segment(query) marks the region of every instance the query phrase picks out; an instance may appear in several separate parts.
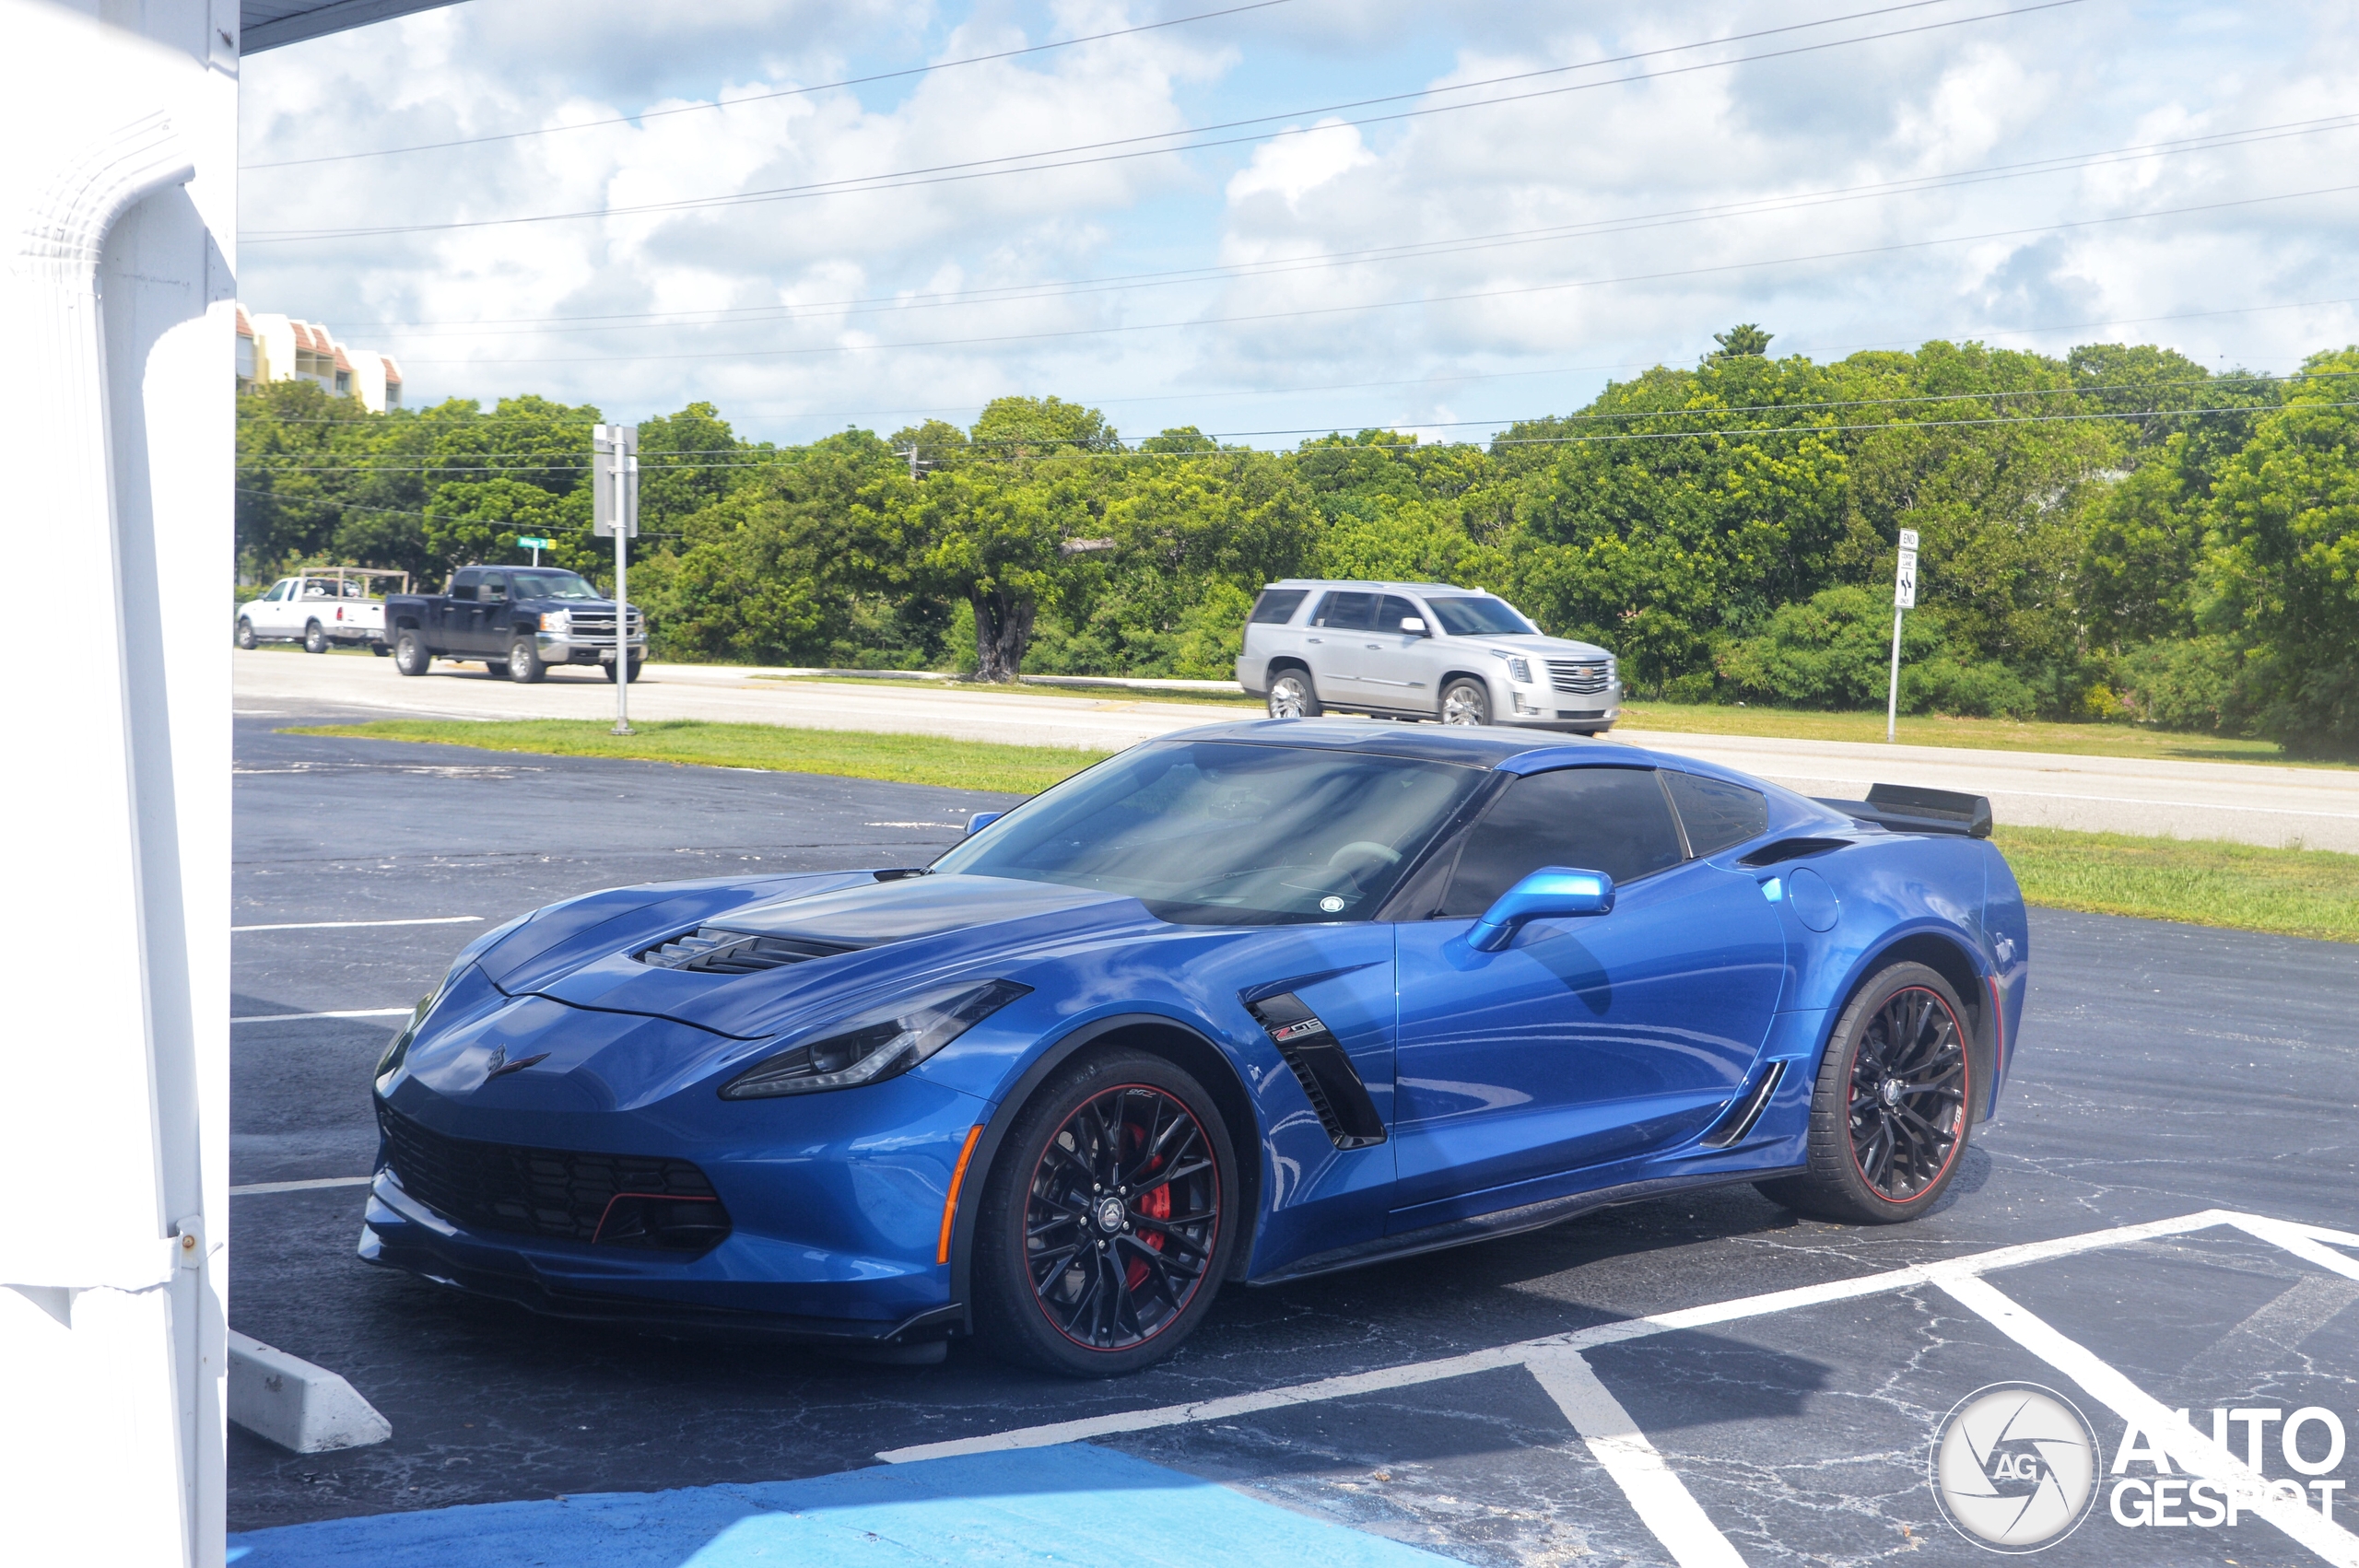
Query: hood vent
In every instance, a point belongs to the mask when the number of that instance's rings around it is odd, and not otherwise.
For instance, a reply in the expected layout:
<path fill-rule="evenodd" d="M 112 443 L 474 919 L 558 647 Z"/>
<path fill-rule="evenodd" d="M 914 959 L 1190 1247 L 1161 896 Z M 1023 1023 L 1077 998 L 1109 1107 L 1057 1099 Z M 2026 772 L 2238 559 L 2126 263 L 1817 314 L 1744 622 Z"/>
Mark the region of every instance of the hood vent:
<path fill-rule="evenodd" d="M 803 939 L 757 934 L 705 927 L 636 954 L 640 962 L 651 966 L 706 973 L 734 975 L 751 974 L 851 951 L 848 946 Z"/>

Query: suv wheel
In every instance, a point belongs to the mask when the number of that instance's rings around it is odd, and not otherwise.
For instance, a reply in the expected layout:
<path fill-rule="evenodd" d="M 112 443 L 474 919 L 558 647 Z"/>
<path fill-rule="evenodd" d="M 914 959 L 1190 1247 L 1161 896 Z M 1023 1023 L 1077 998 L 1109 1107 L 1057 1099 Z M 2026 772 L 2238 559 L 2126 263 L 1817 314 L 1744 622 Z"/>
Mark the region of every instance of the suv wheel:
<path fill-rule="evenodd" d="M 1278 719 L 1309 718 L 1320 716 L 1322 709 L 1307 673 L 1298 669 L 1285 669 L 1277 673 L 1271 680 L 1266 700 L 1267 709 L 1271 717 Z"/>
<path fill-rule="evenodd" d="M 1490 722 L 1490 703 L 1488 691 L 1480 682 L 1462 679 L 1449 684 L 1442 695 L 1441 721 L 1447 724 L 1462 725 L 1485 725 Z"/>

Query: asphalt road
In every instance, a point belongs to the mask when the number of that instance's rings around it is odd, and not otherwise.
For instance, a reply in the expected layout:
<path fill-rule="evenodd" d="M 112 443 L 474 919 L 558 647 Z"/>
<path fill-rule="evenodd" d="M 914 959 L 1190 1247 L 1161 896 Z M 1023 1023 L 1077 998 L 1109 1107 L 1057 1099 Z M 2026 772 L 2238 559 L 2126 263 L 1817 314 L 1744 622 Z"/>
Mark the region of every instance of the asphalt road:
<path fill-rule="evenodd" d="M 1615 737 L 1719 762 L 1813 794 L 1859 798 L 1876 781 L 1961 790 L 1989 797 L 2001 820 L 2010 823 L 2359 852 L 2359 769 L 2212 763 L 1645 731 L 1624 727 Z M 1052 695 L 1037 687 L 1011 693 L 947 688 L 926 683 L 851 683 L 776 678 L 780 673 L 725 666 L 652 665 L 631 695 L 635 716 L 935 734 L 1003 743 L 1114 750 L 1180 729 L 1255 714 L 1250 706 L 1180 702 L 1119 693 Z M 614 688 L 597 674 L 561 671 L 529 687 L 489 676 L 479 664 L 438 664 L 427 678 L 402 678 L 387 660 L 354 656 L 308 657 L 282 647 L 233 654 L 238 708 L 257 714 L 313 712 L 331 705 L 371 717 L 604 718 L 614 713 Z"/>
<path fill-rule="evenodd" d="M 1636 1205 L 1529 1235 L 1273 1290 L 1231 1289 L 1174 1361 L 1124 1383 L 1077 1386 L 1002 1367 L 963 1345 L 937 1368 L 878 1368 L 794 1352 L 669 1342 L 535 1319 L 363 1266 L 354 1256 L 361 1194 L 352 1187 L 247 1193 L 233 1200 L 231 1325 L 343 1374 L 392 1421 L 392 1441 L 368 1449 L 296 1457 L 232 1432 L 231 1529 L 482 1502 L 818 1476 L 872 1464 L 882 1450 L 967 1442 L 1036 1425 L 1191 1404 L 1096 1436 L 1102 1445 L 1477 1564 L 1719 1562 L 1679 1518 L 1643 1513 L 1555 1364 L 1522 1342 L 1588 1330 L 1587 1365 L 1684 1484 L 1705 1530 L 1749 1562 L 1981 1562 L 1937 1514 L 1925 1482 L 1925 1444 L 1937 1418 L 1971 1389 L 2004 1378 L 2075 1386 L 1927 1275 L 1878 1284 L 1879 1272 L 2217 1208 L 2331 1227 L 2351 1223 L 2359 1143 L 2359 948 L 2035 910 L 2033 994 L 2003 1117 L 1982 1129 L 1952 1200 L 1915 1225 L 1866 1231 L 1798 1222 L 1745 1188 Z M 840 779 L 288 737 L 252 716 L 238 724 L 236 925 L 505 917 L 560 895 L 640 879 L 705 874 L 748 861 L 806 869 L 921 862 L 995 796 Z M 2071 1250 L 1989 1277 L 2014 1301 L 2208 1432 L 2208 1407 L 2359 1409 L 2359 1262 L 2216 1226 Z M 358 1017 L 235 1025 L 232 1179 L 238 1186 L 358 1176 L 371 1160 L 367 1074 L 395 1021 Z M 403 1006 L 426 988 L 478 923 L 241 930 L 233 1014 L 308 1013 Z M 2099 1513 L 2043 1562 L 2318 1562 L 2270 1524 L 2130 1533 Z M 1802 1294 L 1614 1343 L 1626 1320 L 1790 1290 Z M 2080 1393 L 2110 1452 L 2122 1424 Z M 1322 1377 L 1346 1381 L 1274 1402 L 1256 1397 Z M 2359 1452 L 2330 1474 L 2359 1480 Z"/>

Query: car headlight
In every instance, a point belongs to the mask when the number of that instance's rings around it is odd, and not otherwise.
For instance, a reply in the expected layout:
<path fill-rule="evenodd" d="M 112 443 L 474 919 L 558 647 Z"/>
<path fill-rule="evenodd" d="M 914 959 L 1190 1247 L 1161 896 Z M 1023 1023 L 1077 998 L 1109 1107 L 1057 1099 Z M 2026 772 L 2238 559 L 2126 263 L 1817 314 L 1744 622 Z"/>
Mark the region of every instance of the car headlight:
<path fill-rule="evenodd" d="M 570 638 L 570 619 L 569 611 L 544 612 L 539 618 L 539 629 L 544 633 L 560 638 Z"/>
<path fill-rule="evenodd" d="M 1529 685 L 1532 683 L 1532 666 L 1527 659 L 1500 649 L 1493 649 L 1494 656 L 1502 660 L 1506 665 L 1510 680 L 1516 685 Z"/>
<path fill-rule="evenodd" d="M 1003 979 L 980 982 L 966 981 L 910 996 L 858 1016 L 764 1060 L 725 1084 L 719 1092 L 723 1099 L 737 1100 L 823 1092 L 876 1082 L 914 1068 L 992 1012 L 1029 992 L 1031 988 Z"/>
<path fill-rule="evenodd" d="M 420 1028 L 450 989 L 452 979 L 463 968 L 464 965 L 456 966 L 418 1001 L 405 1024 L 387 1047 L 375 1069 L 374 1077 L 380 1081 L 399 1067 Z"/>

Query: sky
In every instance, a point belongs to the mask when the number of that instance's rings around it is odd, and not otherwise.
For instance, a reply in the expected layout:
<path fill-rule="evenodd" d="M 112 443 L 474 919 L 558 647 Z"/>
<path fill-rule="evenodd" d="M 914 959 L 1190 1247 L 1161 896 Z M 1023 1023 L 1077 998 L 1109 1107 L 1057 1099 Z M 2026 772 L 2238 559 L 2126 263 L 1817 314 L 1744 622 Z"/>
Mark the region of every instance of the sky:
<path fill-rule="evenodd" d="M 409 404 L 534 392 L 632 421 L 709 401 L 745 437 L 800 443 L 851 426 L 886 432 L 934 416 L 968 425 L 991 397 L 1050 394 L 1097 406 L 1130 439 L 1181 426 L 1273 449 L 1330 428 L 1394 427 L 1430 439 L 1481 440 L 1509 420 L 1568 412 L 1653 364 L 1690 365 L 1740 321 L 1816 359 L 1942 338 L 2059 354 L 2079 342 L 2158 342 L 2212 367 L 2281 372 L 2359 333 L 2359 7 L 2327 0 L 2236 5 L 2131 0 L 1096 0 L 934 5 L 923 0 L 705 0 L 694 7 L 578 0 L 472 0 L 252 57 L 242 65 L 241 298 L 398 358 Z"/>

